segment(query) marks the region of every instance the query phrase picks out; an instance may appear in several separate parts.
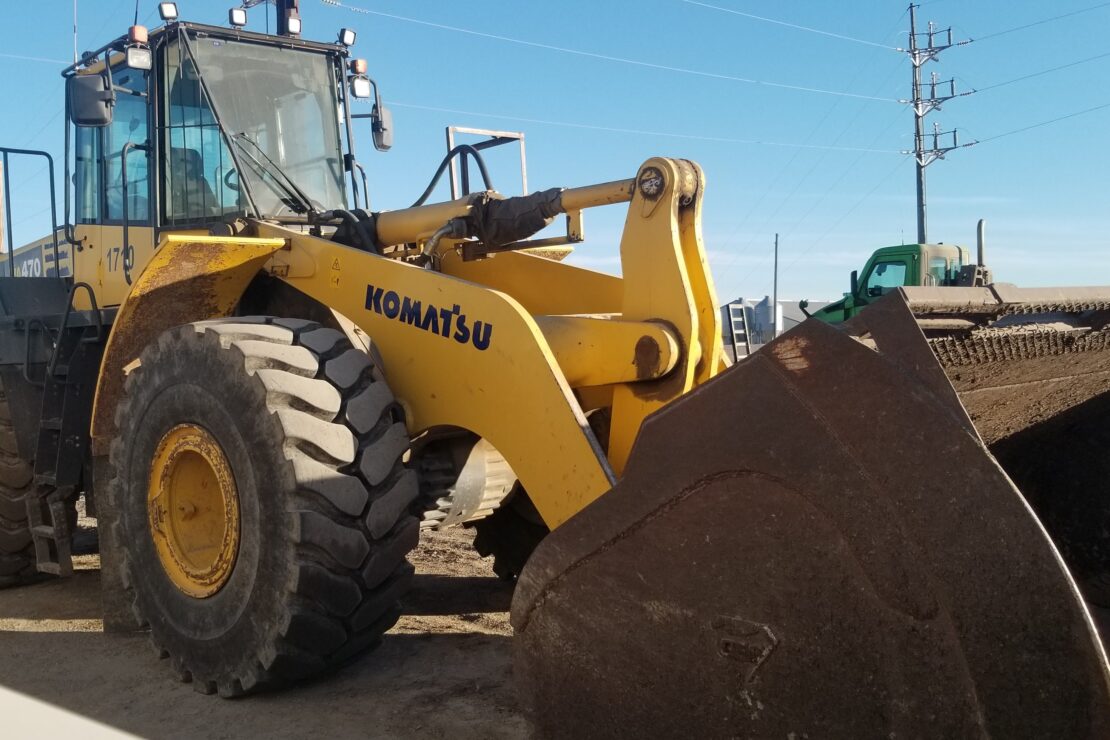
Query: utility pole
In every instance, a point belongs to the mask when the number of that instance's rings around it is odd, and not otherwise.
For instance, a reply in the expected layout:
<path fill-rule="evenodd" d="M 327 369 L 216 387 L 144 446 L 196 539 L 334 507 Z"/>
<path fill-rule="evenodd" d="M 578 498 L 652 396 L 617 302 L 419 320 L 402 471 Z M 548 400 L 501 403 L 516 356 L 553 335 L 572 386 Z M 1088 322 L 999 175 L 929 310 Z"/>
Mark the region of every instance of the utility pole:
<path fill-rule="evenodd" d="M 779 234 L 776 232 L 774 247 L 774 266 L 773 289 L 772 324 L 772 339 L 777 338 L 778 322 L 778 303 L 777 296 L 778 274 L 778 262 Z"/>
<path fill-rule="evenodd" d="M 939 110 L 945 101 L 971 93 L 956 93 L 953 79 L 938 81 L 936 73 L 932 74 L 928 83 L 929 97 L 924 97 L 921 75 L 922 67 L 926 62 L 937 61 L 940 52 L 951 47 L 968 43 L 969 41 L 953 42 L 951 27 L 939 32 L 931 21 L 924 35 L 927 43 L 923 46 L 919 43 L 916 21 L 917 4 L 910 4 L 909 9 L 910 21 L 909 48 L 904 50 L 910 57 L 912 68 L 912 100 L 900 102 L 912 103 L 914 114 L 914 155 L 916 163 L 917 229 L 917 243 L 927 243 L 927 196 L 925 170 L 927 166 L 938 159 L 943 159 L 946 153 L 960 147 L 956 130 L 942 131 L 936 123 L 931 134 L 925 133 L 925 117 L 934 110 Z M 943 35 L 945 41 L 937 43 Z"/>

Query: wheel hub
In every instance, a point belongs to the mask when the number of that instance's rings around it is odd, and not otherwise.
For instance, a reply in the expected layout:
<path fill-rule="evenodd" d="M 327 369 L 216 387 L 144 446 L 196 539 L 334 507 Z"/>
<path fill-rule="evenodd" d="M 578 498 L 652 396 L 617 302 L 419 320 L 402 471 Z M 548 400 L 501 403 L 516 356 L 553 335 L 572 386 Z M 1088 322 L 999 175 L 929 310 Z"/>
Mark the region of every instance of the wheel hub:
<path fill-rule="evenodd" d="M 230 578 L 237 555 L 240 533 L 238 493 L 230 466 L 217 441 L 207 430 L 193 424 L 181 424 L 169 430 L 159 442 L 152 461 L 147 500 L 150 529 L 159 559 L 166 574 L 178 589 L 195 598 L 206 598 L 218 592 Z"/>

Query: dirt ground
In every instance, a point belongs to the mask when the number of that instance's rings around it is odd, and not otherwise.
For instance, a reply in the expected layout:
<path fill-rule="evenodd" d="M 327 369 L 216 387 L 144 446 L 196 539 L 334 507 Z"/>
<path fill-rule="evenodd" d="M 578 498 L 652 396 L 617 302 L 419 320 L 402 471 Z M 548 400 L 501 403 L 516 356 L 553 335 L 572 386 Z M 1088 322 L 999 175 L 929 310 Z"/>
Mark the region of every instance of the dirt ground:
<path fill-rule="evenodd" d="M 104 635 L 99 617 L 99 576 L 97 556 L 80 556 L 77 575 L 71 579 L 0 591 L 0 686 L 73 711 L 102 723 L 144 737 L 205 739 L 228 738 L 377 737 L 524 738 L 530 735 L 528 724 L 518 711 L 511 681 L 508 612 L 513 588 L 493 577 L 489 561 L 480 560 L 471 547 L 472 532 L 455 528 L 441 533 L 426 533 L 413 558 L 417 571 L 414 587 L 405 602 L 406 614 L 375 651 L 339 672 L 283 692 L 230 701 L 195 693 L 189 685 L 178 683 L 154 655 L 145 635 Z"/>

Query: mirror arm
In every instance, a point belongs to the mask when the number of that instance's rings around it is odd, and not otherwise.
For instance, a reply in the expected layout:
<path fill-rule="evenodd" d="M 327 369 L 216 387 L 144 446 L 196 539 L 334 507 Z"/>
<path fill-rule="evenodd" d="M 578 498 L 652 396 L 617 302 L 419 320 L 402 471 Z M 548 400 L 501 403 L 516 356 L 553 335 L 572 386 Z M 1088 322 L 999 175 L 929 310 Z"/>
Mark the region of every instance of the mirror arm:
<path fill-rule="evenodd" d="M 341 63 L 338 70 L 338 87 L 342 95 L 342 104 L 346 126 L 347 156 L 351 165 L 347 167 L 350 177 L 354 206 L 358 207 L 358 185 L 353 168 L 357 166 L 362 171 L 363 187 L 363 198 L 365 209 L 369 212 L 369 196 L 365 173 L 357 162 L 355 152 L 355 141 L 353 133 L 353 125 L 350 92 L 346 83 L 346 79 Z"/>

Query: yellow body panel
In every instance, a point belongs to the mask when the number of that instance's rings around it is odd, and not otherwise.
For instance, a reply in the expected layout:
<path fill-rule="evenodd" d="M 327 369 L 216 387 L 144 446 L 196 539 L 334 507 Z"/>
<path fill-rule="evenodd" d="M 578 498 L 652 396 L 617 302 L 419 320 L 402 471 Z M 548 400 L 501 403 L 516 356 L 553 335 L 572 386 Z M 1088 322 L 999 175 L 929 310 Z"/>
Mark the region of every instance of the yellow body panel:
<path fill-rule="evenodd" d="M 439 427 L 455 427 L 472 431 L 490 442 L 510 463 L 548 526 L 557 526 L 610 488 L 614 481 L 607 462 L 537 322 L 513 297 L 472 283 L 267 224 L 259 224 L 260 234 L 291 239 L 292 252 L 276 254 L 268 267 L 289 284 L 351 320 L 372 338 L 384 361 L 386 380 L 404 408 L 411 435 Z M 284 267 L 301 257 L 326 269 L 298 278 Z"/>
<path fill-rule="evenodd" d="M 123 248 L 123 226 L 111 225 L 75 225 L 75 235 L 80 242 L 80 248 L 73 247 L 73 277 L 78 282 L 85 282 L 93 287 L 99 306 L 112 306 L 121 304 L 129 293 L 133 283 L 154 254 L 153 227 L 129 227 L 128 240 L 133 248 L 129 255 Z M 78 309 L 88 309 L 87 299 L 83 294 L 74 299 Z"/>

